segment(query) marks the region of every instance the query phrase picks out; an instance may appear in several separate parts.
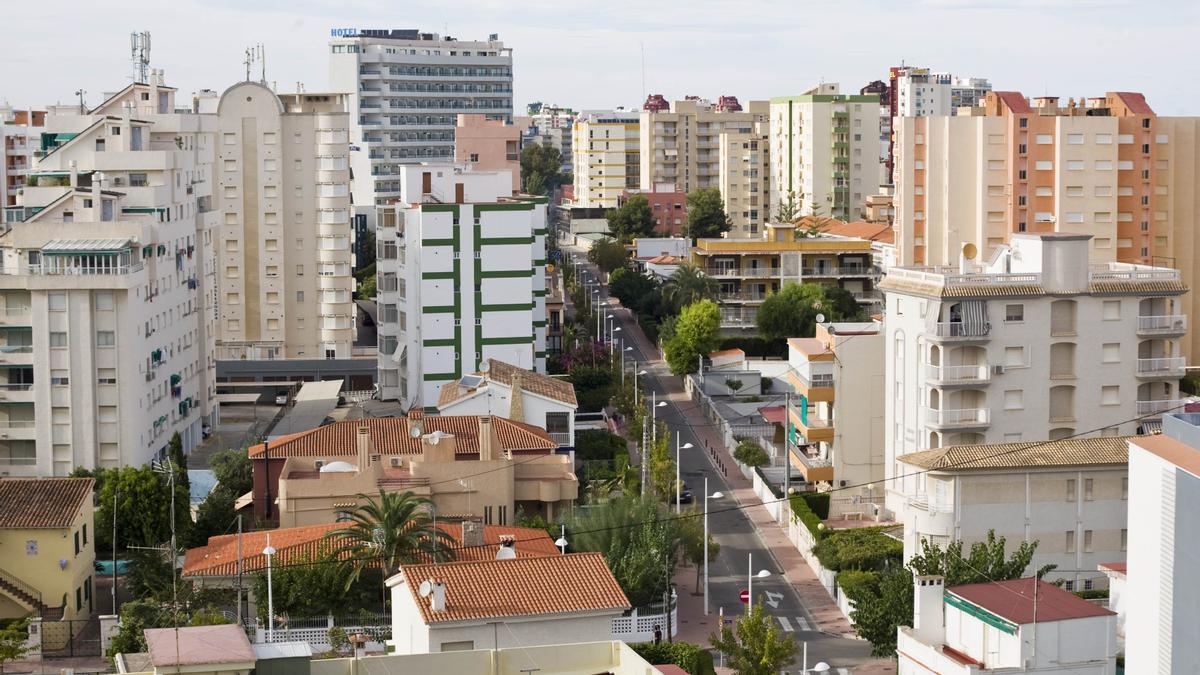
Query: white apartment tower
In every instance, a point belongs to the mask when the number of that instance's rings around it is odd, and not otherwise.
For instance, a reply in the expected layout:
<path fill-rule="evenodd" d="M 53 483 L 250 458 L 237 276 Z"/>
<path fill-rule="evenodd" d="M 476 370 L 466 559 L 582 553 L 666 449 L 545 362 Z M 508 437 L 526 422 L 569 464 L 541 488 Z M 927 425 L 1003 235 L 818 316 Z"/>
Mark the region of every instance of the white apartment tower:
<path fill-rule="evenodd" d="M 573 195 L 572 206 L 583 208 L 617 208 L 624 191 L 638 189 L 640 172 L 639 119 L 636 112 L 618 111 L 584 111 L 576 119 L 573 126 Z"/>
<path fill-rule="evenodd" d="M 817 214 L 842 220 L 861 219 L 866 215 L 865 197 L 874 193 L 878 185 L 880 148 L 879 120 L 880 106 L 878 94 L 841 95 L 837 84 L 822 84 L 801 95 L 772 98 L 770 106 L 771 213 L 778 213 L 780 206 L 791 199 L 801 215 Z"/>
<path fill-rule="evenodd" d="M 510 171 L 474 172 L 448 163 L 404 166 L 400 170 L 401 197 L 396 204 L 377 207 L 378 277 L 379 380 L 382 398 L 435 412 L 441 386 L 477 371 L 490 358 L 522 368 L 545 372 L 545 273 L 546 198 L 539 197 L 513 197 Z"/>
<path fill-rule="evenodd" d="M 12 475 L 64 476 L 74 469 L 139 465 L 163 453 L 174 432 L 181 433 L 185 452 L 197 444 L 212 422 L 215 392 L 213 266 L 212 245 L 218 216 L 212 207 L 212 135 L 204 117 L 175 109 L 175 89 L 164 86 L 161 72 L 152 70 L 149 83 L 135 83 L 108 97 L 100 106 L 81 114 L 77 106 L 52 108 L 46 122 L 49 144 L 37 153 L 29 176 L 34 184 L 22 189 L 9 230 L 0 236 L 0 253 L 4 274 L 0 276 L 0 334 L 4 345 L 0 352 L 0 472 Z"/>
<path fill-rule="evenodd" d="M 350 122 L 351 166 L 356 180 L 353 185 L 354 201 L 370 219 L 374 217 L 373 206 L 401 196 L 400 168 L 405 164 L 453 160 L 456 118 L 459 113 L 485 114 L 512 122 L 512 51 L 493 34 L 487 41 L 465 41 L 410 29 L 333 29 L 330 41 L 330 89 L 349 93 Z"/>
<path fill-rule="evenodd" d="M 973 264 L 970 250 L 957 268 L 891 268 L 880 286 L 885 295 L 885 347 L 886 387 L 885 470 L 888 478 L 905 473 L 896 457 L 921 450 L 948 446 L 1062 439 L 1078 434 L 1126 435 L 1138 433 L 1137 416 L 1158 413 L 1179 405 L 1178 381 L 1184 374 L 1185 360 L 1180 356 L 1179 341 L 1188 327 L 1180 309 L 1185 287 L 1177 270 L 1122 263 L 1089 264 L 1089 235 L 1048 233 L 1016 236 L 985 265 Z M 889 481 L 888 508 L 895 513 L 899 497 Z"/>
<path fill-rule="evenodd" d="M 216 201 L 221 220 L 217 246 L 220 313 L 217 346 L 218 359 L 349 359 L 354 339 L 354 284 L 349 186 L 347 94 L 277 94 L 261 83 L 246 81 L 230 87 L 220 96 L 200 99 L 200 112 L 216 115 Z"/>
<path fill-rule="evenodd" d="M 990 82 L 984 78 L 964 78 L 941 72 L 932 72 L 927 68 L 901 67 L 892 69 L 891 76 L 895 94 L 896 106 L 893 116 L 902 117 L 945 116 L 954 115 L 958 108 L 976 106 L 992 88 Z"/>

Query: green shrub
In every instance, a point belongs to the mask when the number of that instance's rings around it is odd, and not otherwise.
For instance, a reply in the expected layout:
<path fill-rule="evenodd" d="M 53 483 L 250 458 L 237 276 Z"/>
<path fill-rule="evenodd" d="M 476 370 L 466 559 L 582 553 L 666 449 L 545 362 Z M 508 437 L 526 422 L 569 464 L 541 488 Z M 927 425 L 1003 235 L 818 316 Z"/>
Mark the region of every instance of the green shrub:
<path fill-rule="evenodd" d="M 733 455 L 735 459 L 742 464 L 752 467 L 759 467 L 765 465 L 769 462 L 769 458 L 765 450 L 756 442 L 749 440 L 742 440 L 735 449 Z"/>
<path fill-rule="evenodd" d="M 607 431 L 596 429 L 578 430 L 575 437 L 575 448 L 576 458 L 581 461 L 600 460 L 614 460 L 618 454 L 623 451 L 628 452 L 627 442 L 622 438 Z"/>
<path fill-rule="evenodd" d="M 821 540 L 827 532 L 820 527 L 822 520 L 809 506 L 801 494 L 794 494 L 789 497 L 790 506 L 792 510 L 794 519 L 800 520 L 807 528 L 816 540 Z"/>
<path fill-rule="evenodd" d="M 828 518 L 830 503 L 830 493 L 806 492 L 800 495 L 808 506 L 817 516 L 823 520 Z"/>
<path fill-rule="evenodd" d="M 657 644 L 651 642 L 633 644 L 629 646 L 645 660 L 653 665 L 673 664 L 680 667 L 691 675 L 715 675 L 715 671 L 711 652 L 697 645 L 685 642 L 668 642 L 664 641 Z M 664 634 L 667 626 L 663 626 Z"/>
<path fill-rule="evenodd" d="M 1074 594 L 1081 598 L 1086 600 L 1108 598 L 1110 594 L 1109 589 L 1091 589 L 1089 590 L 1085 590 L 1075 591 Z"/>
<path fill-rule="evenodd" d="M 837 574 L 836 582 L 845 596 L 856 602 L 858 598 L 870 595 L 878 595 L 879 589 L 879 573 L 874 571 L 846 570 Z"/>
<path fill-rule="evenodd" d="M 831 533 L 825 537 L 814 546 L 813 553 L 825 568 L 835 571 L 853 570 L 868 571 L 881 571 L 891 566 L 899 566 L 903 561 L 903 544 L 895 539 L 884 534 L 881 528 L 870 527 L 838 530 Z"/>

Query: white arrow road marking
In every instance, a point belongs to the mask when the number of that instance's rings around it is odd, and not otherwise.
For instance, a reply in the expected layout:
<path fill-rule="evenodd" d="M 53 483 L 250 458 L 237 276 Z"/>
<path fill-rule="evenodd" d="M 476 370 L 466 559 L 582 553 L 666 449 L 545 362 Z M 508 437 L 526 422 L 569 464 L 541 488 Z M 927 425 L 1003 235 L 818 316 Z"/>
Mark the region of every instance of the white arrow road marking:
<path fill-rule="evenodd" d="M 776 617 L 779 621 L 782 627 L 785 632 L 793 632 L 794 630 L 791 624 L 786 617 L 780 616 Z"/>
<path fill-rule="evenodd" d="M 781 593 L 772 592 L 768 590 L 765 593 L 767 597 L 766 602 L 773 608 L 778 608 L 779 604 L 783 597 L 783 594 Z"/>
<path fill-rule="evenodd" d="M 797 622 L 800 630 L 803 631 L 810 631 L 812 630 L 807 620 L 803 617 L 796 617 Z"/>

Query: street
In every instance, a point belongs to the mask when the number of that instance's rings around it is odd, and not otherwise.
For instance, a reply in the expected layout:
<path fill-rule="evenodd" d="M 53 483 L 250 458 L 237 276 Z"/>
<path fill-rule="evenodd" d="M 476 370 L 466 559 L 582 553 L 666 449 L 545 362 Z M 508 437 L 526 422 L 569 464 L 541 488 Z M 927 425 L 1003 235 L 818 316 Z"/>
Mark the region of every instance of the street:
<path fill-rule="evenodd" d="M 710 460 L 708 446 L 720 442 L 710 424 L 686 397 L 679 378 L 672 375 L 629 311 L 619 307 L 616 299 L 609 300 L 606 287 L 600 286 L 599 302 L 610 306 L 615 319 L 617 350 L 632 346 L 624 355 L 637 361 L 636 367 L 648 373 L 639 377 L 639 388 L 648 406 L 652 391 L 668 405 L 656 409 L 657 419 L 669 425 L 673 447 L 675 434 L 680 433 L 680 444 L 692 443 L 693 447 L 680 453 L 680 476 L 692 492 L 697 505 L 702 505 L 707 477 L 709 494 L 722 491 L 723 498 L 709 500 L 709 531 L 721 548 L 719 556 L 709 567 L 710 617 L 704 617 L 702 597 L 693 602 L 680 601 L 680 638 L 705 643 L 704 637 L 716 629 L 718 612 L 723 609 L 727 618 L 745 610 L 739 595 L 747 587 L 750 575 L 766 570 L 770 576 L 753 578 L 753 601 L 766 603 L 766 609 L 783 631 L 792 634 L 798 642 L 808 642 L 809 666 L 823 660 L 835 669 L 852 668 L 870 660 L 870 645 L 864 641 L 820 632 L 817 623 L 793 586 L 782 574 L 781 566 L 744 510 L 734 500 L 732 486 Z M 694 589 L 694 569 L 688 569 L 683 576 L 677 576 L 677 592 L 682 596 L 691 594 Z M 600 279 L 598 268 L 585 262 L 585 256 L 577 252 L 581 269 L 587 268 L 592 279 Z M 748 555 L 752 557 L 753 569 L 748 568 Z"/>

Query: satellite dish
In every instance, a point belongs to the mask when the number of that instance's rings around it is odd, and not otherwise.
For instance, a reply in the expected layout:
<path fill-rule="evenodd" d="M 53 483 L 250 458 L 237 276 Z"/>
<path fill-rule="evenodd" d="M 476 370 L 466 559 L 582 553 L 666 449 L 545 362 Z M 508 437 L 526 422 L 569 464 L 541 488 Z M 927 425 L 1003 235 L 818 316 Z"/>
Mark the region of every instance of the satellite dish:
<path fill-rule="evenodd" d="M 427 435 L 426 438 L 429 441 L 431 445 L 437 445 L 439 442 L 446 434 L 439 430 L 435 430 L 435 431 Z"/>
<path fill-rule="evenodd" d="M 818 313 L 815 318 L 817 324 L 822 324 L 825 322 L 825 315 L 822 313 Z"/>
<path fill-rule="evenodd" d="M 478 367 L 479 372 L 486 373 L 490 370 L 490 366 L 488 361 L 481 361 Z"/>
<path fill-rule="evenodd" d="M 970 260 L 974 260 L 978 254 L 978 250 L 975 244 L 967 242 L 969 243 L 964 244 L 962 248 L 962 254 L 965 259 Z"/>
<path fill-rule="evenodd" d="M 430 580 L 424 580 L 419 586 L 419 596 L 423 598 L 429 596 L 432 591 L 432 584 Z"/>
<path fill-rule="evenodd" d="M 419 438 L 422 434 L 422 429 L 420 424 L 416 423 L 411 423 L 409 426 L 409 433 L 410 437 L 414 439 Z"/>
<path fill-rule="evenodd" d="M 496 560 L 502 560 L 515 559 L 517 556 L 515 549 L 507 546 L 501 546 L 496 554 Z"/>

